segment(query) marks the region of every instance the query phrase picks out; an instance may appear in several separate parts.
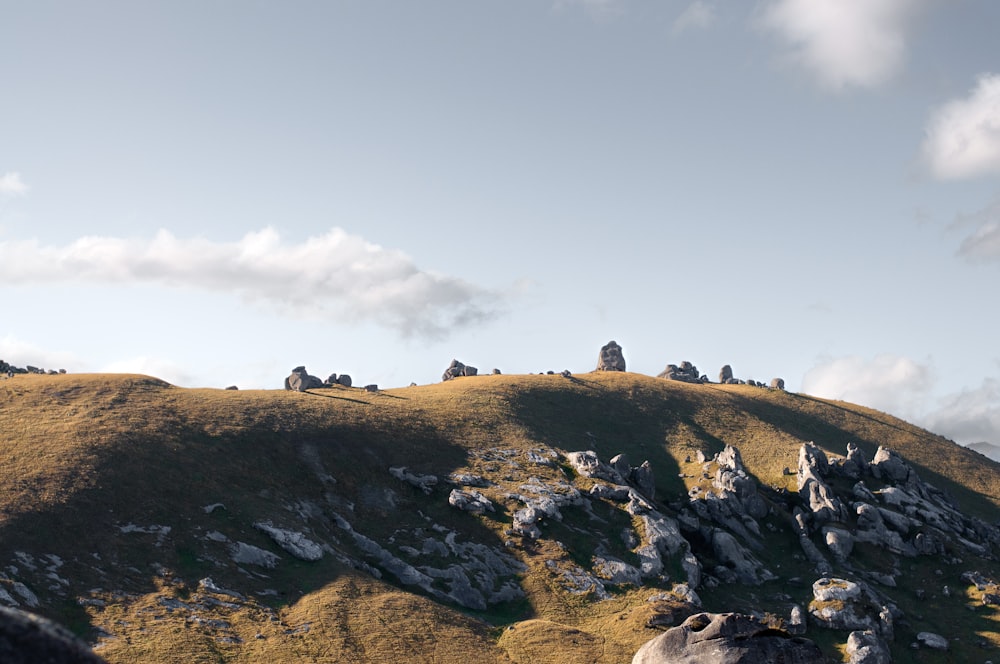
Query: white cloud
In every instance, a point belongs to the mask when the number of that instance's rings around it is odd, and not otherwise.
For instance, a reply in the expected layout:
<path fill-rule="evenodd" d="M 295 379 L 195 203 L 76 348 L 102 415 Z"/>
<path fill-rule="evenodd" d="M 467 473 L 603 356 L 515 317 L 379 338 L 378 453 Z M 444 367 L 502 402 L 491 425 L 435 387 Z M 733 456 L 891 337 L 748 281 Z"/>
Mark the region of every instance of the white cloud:
<path fill-rule="evenodd" d="M 869 360 L 856 356 L 832 359 L 809 370 L 802 380 L 802 391 L 818 397 L 846 401 L 876 409 L 906 419 L 921 412 L 921 408 L 931 388 L 931 371 L 929 366 L 920 364 L 906 357 L 884 354 Z"/>
<path fill-rule="evenodd" d="M 406 254 L 375 245 L 337 228 L 299 244 L 286 244 L 273 228 L 248 233 L 237 242 L 213 242 L 203 238 L 179 239 L 163 229 L 151 240 L 85 236 L 65 246 L 40 246 L 36 241 L 0 242 L 0 285 L 71 283 L 129 284 L 137 282 L 239 294 L 245 299 L 270 305 L 294 316 L 348 322 L 372 321 L 407 336 L 443 337 L 453 327 L 476 323 L 496 316 L 501 296 L 457 278 L 419 269 Z"/>
<path fill-rule="evenodd" d="M 1000 381 L 987 378 L 979 388 L 965 390 L 942 399 L 938 408 L 922 419 L 922 426 L 963 444 L 978 442 L 989 442 L 1000 445 Z"/>
<path fill-rule="evenodd" d="M 973 262 L 1000 260 L 1000 196 L 989 205 L 975 213 L 958 215 L 952 227 L 963 227 L 974 226 L 975 230 L 964 239 L 959 247 L 958 254 L 964 258 Z"/>
<path fill-rule="evenodd" d="M 869 360 L 854 356 L 828 360 L 808 371 L 802 382 L 802 392 L 824 398 L 846 401 L 883 411 L 963 444 L 985 441 L 1000 444 L 1000 380 L 986 378 L 980 387 L 939 396 L 933 394 L 933 372 L 930 366 L 905 357 L 885 354 Z"/>
<path fill-rule="evenodd" d="M 675 35 L 689 29 L 704 29 L 710 27 L 714 22 L 716 18 L 716 11 L 713 5 L 703 0 L 696 0 L 691 4 L 674 20 L 672 30 Z"/>
<path fill-rule="evenodd" d="M 7 195 L 9 196 L 26 194 L 29 188 L 27 184 L 25 184 L 21 178 L 20 173 L 16 172 L 7 172 L 0 176 L 0 195 Z"/>
<path fill-rule="evenodd" d="M 906 56 L 906 33 L 913 16 L 927 0 L 773 0 L 762 8 L 761 25 L 779 35 L 790 49 L 788 56 L 793 63 L 818 76 L 825 86 L 838 90 L 851 86 L 874 87 L 891 78 L 902 66 Z"/>
<path fill-rule="evenodd" d="M 952 100 L 933 112 L 927 126 L 927 133 L 922 147 L 923 157 L 932 174 L 939 179 L 961 179 L 1000 172 L 1000 74 L 983 74 L 978 79 L 976 86 L 966 98 Z"/>
<path fill-rule="evenodd" d="M 48 370 L 55 370 L 64 369 L 72 371 L 80 366 L 80 360 L 73 353 L 46 350 L 34 345 L 20 340 L 10 335 L 0 338 L 0 358 L 9 364 L 23 368 L 29 365 Z"/>

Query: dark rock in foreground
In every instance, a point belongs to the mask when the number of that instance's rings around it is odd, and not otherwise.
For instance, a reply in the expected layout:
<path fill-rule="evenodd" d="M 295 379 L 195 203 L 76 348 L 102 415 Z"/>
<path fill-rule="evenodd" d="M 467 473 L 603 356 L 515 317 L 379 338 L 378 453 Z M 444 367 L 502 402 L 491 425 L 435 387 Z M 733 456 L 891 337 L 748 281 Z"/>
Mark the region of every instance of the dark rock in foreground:
<path fill-rule="evenodd" d="M 39 616 L 10 608 L 0 607 L 0 663 L 9 664 L 104 664 L 105 660 L 94 654 L 88 646 L 66 629 L 55 623 Z"/>

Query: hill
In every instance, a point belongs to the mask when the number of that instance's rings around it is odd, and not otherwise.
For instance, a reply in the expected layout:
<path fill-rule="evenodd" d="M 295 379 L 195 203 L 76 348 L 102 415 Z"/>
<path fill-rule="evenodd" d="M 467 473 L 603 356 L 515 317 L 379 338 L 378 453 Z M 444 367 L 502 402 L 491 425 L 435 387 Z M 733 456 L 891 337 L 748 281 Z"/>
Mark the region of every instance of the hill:
<path fill-rule="evenodd" d="M 303 392 L 184 389 L 138 375 L 20 375 L 0 382 L 0 600 L 54 618 L 91 642 L 108 662 L 159 661 L 215 662 L 384 661 L 627 662 L 642 644 L 696 610 L 749 612 L 816 641 L 832 661 L 839 661 L 852 626 L 824 623 L 813 582 L 828 577 L 860 584 L 865 602 L 850 600 L 860 622 L 882 635 L 898 661 L 980 661 L 1000 644 L 996 607 L 1000 466 L 971 450 L 880 412 L 798 394 L 743 385 L 688 384 L 621 372 L 587 374 L 467 377 L 433 385 L 368 392 L 340 386 Z M 910 649 L 923 631 L 946 635 L 950 650 Z M 794 608 L 816 612 L 799 625 Z"/>
<path fill-rule="evenodd" d="M 1000 446 L 987 442 L 968 443 L 967 447 L 995 461 L 1000 461 Z"/>

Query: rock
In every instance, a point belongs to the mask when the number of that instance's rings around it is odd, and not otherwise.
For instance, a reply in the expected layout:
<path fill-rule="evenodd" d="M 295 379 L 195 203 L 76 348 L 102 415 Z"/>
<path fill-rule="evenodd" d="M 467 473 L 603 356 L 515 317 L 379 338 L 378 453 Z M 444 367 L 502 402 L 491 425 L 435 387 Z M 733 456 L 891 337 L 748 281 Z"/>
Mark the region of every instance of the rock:
<path fill-rule="evenodd" d="M 891 613 L 877 601 L 877 597 L 867 585 L 843 579 L 824 577 L 815 581 L 812 587 L 814 598 L 808 607 L 809 613 L 817 625 L 828 629 L 849 630 L 871 630 L 891 639 L 892 628 Z"/>
<path fill-rule="evenodd" d="M 800 605 L 796 604 L 791 607 L 789 618 L 787 631 L 794 635 L 800 635 L 805 633 L 807 628 L 806 621 L 806 614 L 803 608 Z"/>
<path fill-rule="evenodd" d="M 338 384 L 344 387 L 352 387 L 352 379 L 350 375 L 346 374 L 342 374 L 337 377 L 337 384 Z"/>
<path fill-rule="evenodd" d="M 816 644 L 802 637 L 795 637 L 752 616 L 732 613 L 720 614 L 699 613 L 690 617 L 680 625 L 670 629 L 643 645 L 632 658 L 632 664 L 770 664 L 777 661 L 786 664 L 820 664 L 826 661 Z"/>
<path fill-rule="evenodd" d="M 824 537 L 827 545 L 836 560 L 842 563 L 847 560 L 853 550 L 854 542 L 854 538 L 849 531 L 843 529 L 828 526 L 823 528 Z"/>
<path fill-rule="evenodd" d="M 105 660 L 94 653 L 87 644 L 74 635 L 67 629 L 48 619 L 13 608 L 0 607 L 0 662 L 7 664 L 42 664 L 46 663 L 73 664 L 104 664 Z"/>
<path fill-rule="evenodd" d="M 470 376 L 476 376 L 478 373 L 478 369 L 472 366 L 466 365 L 454 358 L 442 376 L 442 381 L 447 381 L 457 377 Z"/>
<path fill-rule="evenodd" d="M 433 475 L 423 475 L 412 473 L 405 467 L 390 467 L 389 472 L 392 476 L 405 482 L 429 495 L 432 491 L 432 489 L 438 482 L 438 478 Z"/>
<path fill-rule="evenodd" d="M 300 532 L 278 528 L 274 526 L 269 522 L 259 522 L 253 524 L 255 528 L 269 535 L 274 542 L 292 556 L 300 560 L 311 562 L 320 560 L 323 556 L 324 552 L 321 545 L 307 538 Z"/>
<path fill-rule="evenodd" d="M 922 646 L 931 649 L 945 651 L 949 650 L 949 644 L 946 638 L 938 634 L 930 632 L 919 632 L 916 637 L 918 643 Z"/>
<path fill-rule="evenodd" d="M 648 460 L 637 467 L 631 469 L 628 476 L 630 482 L 638 488 L 648 499 L 653 500 L 655 496 L 655 483 L 652 468 Z"/>
<path fill-rule="evenodd" d="M 225 388 L 225 390 L 232 391 L 238 391 L 238 386 L 234 385 L 230 385 Z"/>
<path fill-rule="evenodd" d="M 275 554 L 255 546 L 242 542 L 233 542 L 229 548 L 230 558 L 238 564 L 248 564 L 262 567 L 268 569 L 272 569 L 276 568 L 281 558 Z"/>
<path fill-rule="evenodd" d="M 849 664 L 892 664 L 892 659 L 888 646 L 884 640 L 870 630 L 854 631 L 849 634 L 846 648 L 846 652 L 849 657 Z"/>
<path fill-rule="evenodd" d="M 618 454 L 610 459 L 609 465 L 624 478 L 629 478 L 631 471 L 631 467 L 627 455 L 623 454 Z"/>
<path fill-rule="evenodd" d="M 286 390 L 303 392 L 310 389 L 323 387 L 323 381 L 319 378 L 315 376 L 309 375 L 304 366 L 300 366 L 293 369 L 290 375 L 285 380 L 284 386 Z"/>
<path fill-rule="evenodd" d="M 457 489 L 453 489 L 449 495 L 448 501 L 450 505 L 472 514 L 482 515 L 486 512 L 494 512 L 495 510 L 491 501 L 485 496 L 479 492 L 475 491 L 465 491 Z"/>
<path fill-rule="evenodd" d="M 869 465 L 863 454 L 856 444 L 849 442 L 847 445 L 847 455 L 841 467 L 842 473 L 853 479 L 858 479 L 863 475 L 867 473 Z"/>
<path fill-rule="evenodd" d="M 878 478 L 882 478 L 896 482 L 902 483 L 906 481 L 910 473 L 909 467 L 897 453 L 893 451 L 880 446 L 875 455 L 870 466 L 873 474 Z"/>
<path fill-rule="evenodd" d="M 728 384 L 733 381 L 733 374 L 732 369 L 730 365 L 726 364 L 721 369 L 719 373 L 719 383 L 724 384 Z"/>
<path fill-rule="evenodd" d="M 363 391 L 375 393 L 373 392 L 378 392 L 378 385 L 376 384 L 368 384 L 364 386 Z"/>
<path fill-rule="evenodd" d="M 621 347 L 613 340 L 601 348 L 596 371 L 626 371 L 626 366 Z"/>
<path fill-rule="evenodd" d="M 671 380 L 692 383 L 698 383 L 705 382 L 702 378 L 697 368 L 691 362 L 685 361 L 678 365 L 668 364 L 664 371 L 656 377 Z"/>
<path fill-rule="evenodd" d="M 785 390 L 785 382 L 782 378 L 776 377 L 771 380 L 770 385 L 771 389 Z"/>
<path fill-rule="evenodd" d="M 593 574 L 607 584 L 617 586 L 627 585 L 642 586 L 642 578 L 640 570 L 616 558 L 609 556 L 595 556 L 592 561 Z"/>

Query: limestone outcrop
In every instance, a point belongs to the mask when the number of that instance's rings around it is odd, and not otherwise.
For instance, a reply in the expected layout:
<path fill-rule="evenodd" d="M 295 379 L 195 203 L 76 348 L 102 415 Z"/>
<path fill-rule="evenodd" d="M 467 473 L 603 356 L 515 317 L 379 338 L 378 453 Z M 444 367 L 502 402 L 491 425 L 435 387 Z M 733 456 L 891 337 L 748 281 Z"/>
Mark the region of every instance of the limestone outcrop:
<path fill-rule="evenodd" d="M 319 388 L 324 386 L 322 379 L 307 373 L 305 366 L 298 366 L 292 370 L 291 374 L 284 380 L 284 389 L 294 391 L 304 392 L 310 389 Z"/>
<path fill-rule="evenodd" d="M 442 375 L 442 381 L 447 381 L 456 378 L 466 376 L 474 376 L 478 375 L 478 369 L 472 366 L 466 365 L 458 360 L 457 359 L 453 359 Z"/>
<path fill-rule="evenodd" d="M 690 361 L 683 361 L 680 365 L 670 364 L 656 377 L 671 380 L 692 383 L 697 383 L 708 382 L 707 376 L 702 376 L 696 367 Z"/>
<path fill-rule="evenodd" d="M 600 349 L 598 363 L 596 369 L 598 371 L 626 371 L 626 365 L 621 346 L 620 346 L 614 340 L 610 341 Z"/>
<path fill-rule="evenodd" d="M 632 659 L 632 664 L 770 664 L 777 662 L 788 664 L 821 664 L 826 661 L 817 645 L 808 639 L 794 636 L 756 617 L 735 613 L 712 614 L 700 613 L 687 618 L 681 625 L 670 629 L 643 645 Z"/>

